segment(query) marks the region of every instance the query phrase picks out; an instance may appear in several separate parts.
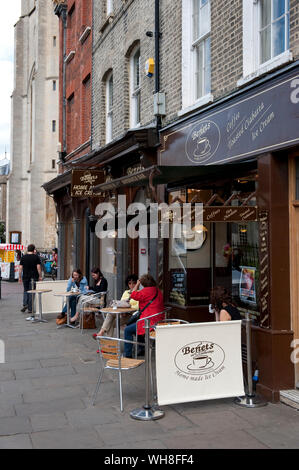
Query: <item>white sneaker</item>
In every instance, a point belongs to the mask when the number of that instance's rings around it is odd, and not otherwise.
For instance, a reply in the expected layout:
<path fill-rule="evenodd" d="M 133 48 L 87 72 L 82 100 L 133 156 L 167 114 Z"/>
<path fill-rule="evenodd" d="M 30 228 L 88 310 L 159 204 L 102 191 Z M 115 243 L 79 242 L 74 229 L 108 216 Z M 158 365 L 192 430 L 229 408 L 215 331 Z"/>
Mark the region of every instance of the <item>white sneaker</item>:
<path fill-rule="evenodd" d="M 33 316 L 29 316 L 31 317 L 27 317 L 26 320 L 27 321 L 31 321 L 35 320 L 35 317 Z"/>

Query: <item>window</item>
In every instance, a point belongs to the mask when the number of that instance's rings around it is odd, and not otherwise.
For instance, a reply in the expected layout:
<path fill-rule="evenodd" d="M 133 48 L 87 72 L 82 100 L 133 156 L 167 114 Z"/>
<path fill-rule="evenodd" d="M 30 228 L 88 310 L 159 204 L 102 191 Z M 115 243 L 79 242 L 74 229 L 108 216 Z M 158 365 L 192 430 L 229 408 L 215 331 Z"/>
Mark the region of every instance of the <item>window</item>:
<path fill-rule="evenodd" d="M 57 42 L 56 37 L 57 36 L 53 36 L 53 47 L 56 47 Z"/>
<path fill-rule="evenodd" d="M 194 77 L 194 98 L 196 100 L 207 94 L 210 90 L 210 0 L 193 0 L 192 25 L 192 47 L 193 55 Z"/>
<path fill-rule="evenodd" d="M 292 55 L 289 49 L 289 34 L 290 26 L 289 13 L 290 5 L 289 0 L 243 0 L 243 77 L 236 83 L 240 86 L 271 70 L 292 60 Z"/>
<path fill-rule="evenodd" d="M 107 0 L 106 5 L 106 13 L 107 17 L 112 14 L 113 10 L 113 0 Z"/>
<path fill-rule="evenodd" d="M 56 91 L 56 80 L 53 80 L 52 84 L 53 86 L 53 91 Z"/>
<path fill-rule="evenodd" d="M 259 38 L 260 64 L 266 62 L 272 58 L 279 55 L 289 49 L 289 0 L 260 0 L 260 15 Z"/>
<path fill-rule="evenodd" d="M 52 169 L 55 169 L 56 165 L 56 163 L 55 159 L 52 159 Z"/>
<path fill-rule="evenodd" d="M 106 81 L 106 143 L 108 143 L 112 140 L 113 132 L 113 75 L 114 74 L 110 73 Z"/>
<path fill-rule="evenodd" d="M 56 132 L 56 120 L 52 120 L 52 132 Z"/>
<path fill-rule="evenodd" d="M 140 74 L 140 48 L 136 49 L 132 52 L 130 63 L 130 88 L 131 94 L 130 92 L 131 98 L 130 100 L 131 104 L 131 127 L 134 127 L 140 124 L 140 115 L 141 97 Z"/>
<path fill-rule="evenodd" d="M 211 25 L 210 0 L 182 0 L 182 105 L 183 109 L 191 107 L 198 107 L 212 100 L 211 92 L 211 41 L 210 39 Z"/>

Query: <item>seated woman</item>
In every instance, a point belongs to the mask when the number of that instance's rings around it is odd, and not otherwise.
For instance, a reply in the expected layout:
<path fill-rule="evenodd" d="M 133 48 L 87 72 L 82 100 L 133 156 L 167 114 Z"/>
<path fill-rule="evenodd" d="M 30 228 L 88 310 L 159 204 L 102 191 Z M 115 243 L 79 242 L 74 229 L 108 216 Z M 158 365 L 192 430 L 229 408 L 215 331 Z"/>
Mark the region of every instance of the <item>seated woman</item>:
<path fill-rule="evenodd" d="M 141 312 L 140 319 L 145 318 L 164 311 L 164 305 L 162 292 L 158 288 L 156 282 L 152 276 L 148 274 L 144 274 L 137 282 L 131 294 L 130 298 L 139 302 L 139 311 Z M 125 340 L 133 341 L 133 337 L 137 332 L 137 337 L 144 336 L 145 332 L 144 326 L 144 322 L 140 322 L 131 324 L 126 327 L 124 331 L 124 336 Z M 124 348 L 124 353 L 125 357 L 132 357 L 132 344 L 128 343 L 125 343 Z M 164 313 L 163 313 L 150 319 L 150 325 L 152 326 L 164 319 Z M 138 291 L 140 285 L 144 288 Z M 141 341 L 140 337 L 138 340 Z"/>
<path fill-rule="evenodd" d="M 89 300 L 90 295 L 99 293 L 103 292 L 107 292 L 108 287 L 108 283 L 106 279 L 103 275 L 101 271 L 97 266 L 91 270 L 91 276 L 93 280 L 93 285 L 90 290 L 88 285 L 85 290 L 89 292 L 85 295 L 81 295 L 78 301 L 77 306 L 76 313 L 70 321 L 73 323 L 77 321 L 79 317 L 83 310 L 83 304 L 88 302 L 90 306 L 90 304 L 95 305 L 99 305 L 99 297 Z"/>
<path fill-rule="evenodd" d="M 126 283 L 128 289 L 124 291 L 120 301 L 128 301 L 128 307 L 130 303 L 131 308 L 138 310 L 139 306 L 139 302 L 130 298 L 131 294 L 139 278 L 134 274 L 127 276 Z M 96 339 L 97 336 L 113 336 L 114 329 L 116 320 L 116 315 L 112 313 L 108 313 L 102 326 L 99 333 L 96 333 L 92 336 Z M 120 319 L 120 324 L 122 325 L 126 323 L 128 319 L 128 314 L 123 314 Z"/>
<path fill-rule="evenodd" d="M 217 286 L 211 290 L 210 297 L 210 302 L 215 312 L 215 321 L 222 321 L 241 320 L 242 318 L 239 311 L 232 301 L 232 296 L 228 293 L 227 289 L 221 286 Z"/>
<path fill-rule="evenodd" d="M 68 281 L 67 288 L 67 292 L 70 292 L 73 288 L 82 293 L 86 292 L 87 288 L 87 280 L 85 276 L 83 276 L 81 269 L 75 269 L 72 274 Z M 71 317 L 74 317 L 76 313 L 77 295 L 74 295 L 69 298 Z M 61 314 L 57 315 L 57 320 L 58 320 L 57 324 L 63 324 L 66 320 L 67 305 L 65 305 L 62 310 Z"/>

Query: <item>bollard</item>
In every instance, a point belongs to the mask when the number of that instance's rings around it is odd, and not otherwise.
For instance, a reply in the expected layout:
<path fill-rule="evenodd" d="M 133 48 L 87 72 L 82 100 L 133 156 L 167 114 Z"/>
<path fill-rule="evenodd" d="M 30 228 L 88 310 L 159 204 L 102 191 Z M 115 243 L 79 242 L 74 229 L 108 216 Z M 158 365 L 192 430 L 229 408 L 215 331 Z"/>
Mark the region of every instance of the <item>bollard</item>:
<path fill-rule="evenodd" d="M 134 419 L 143 421 L 156 420 L 164 417 L 165 413 L 160 409 L 154 408 L 150 405 L 150 367 L 149 363 L 150 357 L 150 341 L 149 336 L 150 324 L 150 320 L 145 318 L 144 320 L 145 324 L 145 389 L 146 387 L 145 403 L 143 407 L 135 409 L 130 412 L 130 416 Z"/>
<path fill-rule="evenodd" d="M 261 407 L 267 405 L 266 401 L 255 393 L 253 389 L 252 370 L 252 364 L 251 341 L 251 322 L 250 317 L 247 311 L 245 315 L 246 327 L 246 334 L 247 356 L 247 387 L 248 389 L 246 395 L 243 397 L 238 397 L 233 401 L 238 405 L 244 407 L 252 408 Z"/>

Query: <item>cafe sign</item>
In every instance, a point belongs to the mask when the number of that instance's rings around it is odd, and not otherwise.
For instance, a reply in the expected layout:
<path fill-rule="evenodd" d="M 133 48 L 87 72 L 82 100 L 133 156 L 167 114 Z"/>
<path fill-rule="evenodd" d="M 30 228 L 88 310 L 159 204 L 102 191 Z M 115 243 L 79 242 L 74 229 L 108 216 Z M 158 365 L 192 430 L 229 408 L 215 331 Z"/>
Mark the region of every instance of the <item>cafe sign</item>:
<path fill-rule="evenodd" d="M 71 191 L 71 197 L 97 197 L 103 195 L 101 191 L 93 191 L 94 187 L 102 182 L 103 182 L 104 175 L 103 171 L 87 170 L 72 170 Z"/>
<path fill-rule="evenodd" d="M 198 323 L 160 326 L 156 326 L 156 361 L 158 405 L 163 405 L 238 396 L 244 395 L 241 346 L 241 321 L 229 321 L 231 322 Z"/>
<path fill-rule="evenodd" d="M 162 132 L 161 148 L 159 154 L 159 166 L 191 166 L 217 164 L 237 161 L 269 151 L 292 146 L 299 143 L 298 125 L 299 105 L 299 76 L 298 67 L 289 71 L 237 96 L 231 98 L 228 102 L 216 105 L 211 109 L 176 125 Z"/>

